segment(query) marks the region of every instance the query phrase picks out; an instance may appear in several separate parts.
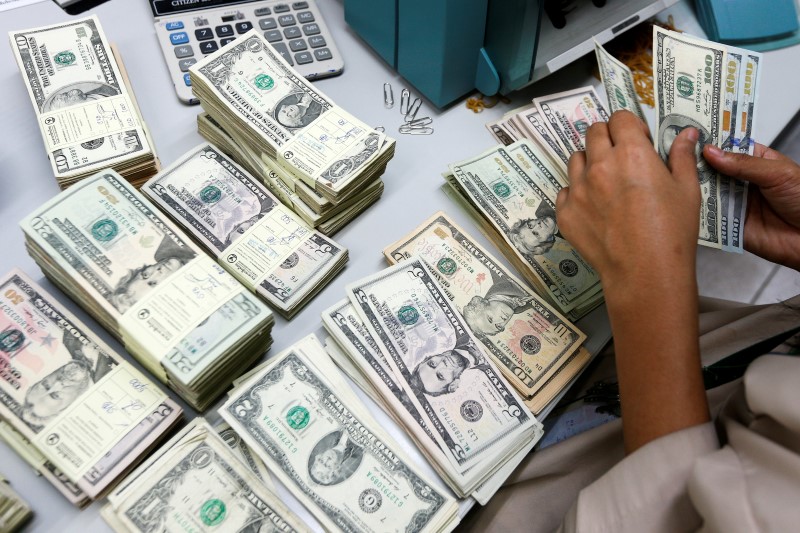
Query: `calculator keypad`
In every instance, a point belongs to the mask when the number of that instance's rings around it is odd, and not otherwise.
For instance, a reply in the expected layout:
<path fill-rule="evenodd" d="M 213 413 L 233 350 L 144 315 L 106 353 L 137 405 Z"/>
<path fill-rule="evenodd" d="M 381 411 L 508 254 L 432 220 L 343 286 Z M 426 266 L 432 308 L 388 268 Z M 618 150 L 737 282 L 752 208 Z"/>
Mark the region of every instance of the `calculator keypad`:
<path fill-rule="evenodd" d="M 316 68 L 313 64 L 319 62 L 329 62 L 337 52 L 334 44 L 329 47 L 326 37 L 330 37 L 313 1 L 270 2 L 269 8 L 265 6 L 247 9 L 243 6 L 237 10 L 204 11 L 199 14 L 186 16 L 181 20 L 175 19 L 162 23 L 159 31 L 163 49 L 171 66 L 179 96 L 188 102 L 187 93 L 191 85 L 188 72 L 189 68 L 204 56 L 218 50 L 254 28 L 259 28 L 264 37 L 291 66 L 305 66 L 299 69 L 301 73 L 312 79 L 341 72 L 341 59 Z M 169 48 L 172 48 L 175 59 L 170 59 Z M 178 87 L 178 70 L 183 88 Z"/>

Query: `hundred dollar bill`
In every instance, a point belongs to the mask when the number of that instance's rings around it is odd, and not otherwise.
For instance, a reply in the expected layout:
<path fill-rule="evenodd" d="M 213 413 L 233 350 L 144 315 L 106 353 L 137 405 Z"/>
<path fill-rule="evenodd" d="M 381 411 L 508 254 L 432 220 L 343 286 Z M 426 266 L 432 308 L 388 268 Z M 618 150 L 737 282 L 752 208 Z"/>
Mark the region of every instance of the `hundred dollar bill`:
<path fill-rule="evenodd" d="M 506 148 L 498 147 L 473 158 L 451 165 L 446 179 L 493 229 L 519 264 L 524 266 L 520 270 L 530 282 L 544 291 L 544 295 L 557 305 L 561 312 L 567 312 L 596 297 L 600 290 L 599 276 L 591 267 L 559 233 L 555 215 L 555 197 L 546 194 L 550 185 L 535 181 L 536 175 L 530 175 L 523 171 Z"/>
<path fill-rule="evenodd" d="M 30 252 L 45 272 L 118 337 L 147 368 L 192 403 L 211 401 L 209 393 L 225 387 L 225 364 L 233 358 L 252 359 L 261 352 L 251 343 L 273 323 L 271 313 L 234 278 L 207 256 L 161 214 L 136 190 L 111 170 L 86 179 L 54 198 L 22 221 Z"/>
<path fill-rule="evenodd" d="M 496 121 L 487 123 L 485 126 L 497 141 L 506 146 L 513 143 L 516 139 L 503 124 L 505 118 L 502 118 Z"/>
<path fill-rule="evenodd" d="M 724 80 L 722 86 L 722 119 L 721 148 L 726 151 L 733 151 L 738 144 L 737 135 L 737 121 L 739 110 L 739 80 L 742 70 L 742 50 L 729 47 L 724 72 Z M 734 181 L 730 176 L 720 175 L 720 241 L 722 249 L 728 251 L 736 250 L 730 246 L 731 236 L 731 224 L 734 208 L 732 200 Z"/>
<path fill-rule="evenodd" d="M 109 498 L 110 504 L 103 509 L 103 516 L 115 530 L 148 532 L 165 531 L 239 531 L 302 532 L 310 530 L 233 455 L 227 446 L 207 423 L 201 420 L 197 422 L 168 450 L 136 477 L 134 483 Z"/>
<path fill-rule="evenodd" d="M 736 147 L 732 150 L 753 155 L 755 146 L 753 135 L 758 98 L 757 99 L 761 68 L 761 54 L 747 50 L 739 50 L 742 56 L 742 66 L 739 71 L 738 88 L 738 96 L 739 118 L 736 139 Z M 732 182 L 732 190 L 731 211 L 729 217 L 729 245 L 727 250 L 741 253 L 743 249 L 742 235 L 747 206 L 748 183 L 734 178 Z"/>
<path fill-rule="evenodd" d="M 439 212 L 402 239 L 384 249 L 384 254 L 390 265 L 417 256 L 423 259 L 464 318 L 466 324 L 511 383 L 524 398 L 530 398 L 561 366 L 587 337 L 569 321 L 537 296 L 443 213 Z"/>
<path fill-rule="evenodd" d="M 569 154 L 584 150 L 584 142 L 587 131 L 590 125 L 596 122 L 608 120 L 608 116 L 598 96 L 592 87 L 585 87 L 537 98 L 533 100 L 546 124 L 555 135 L 563 147 Z"/>
<path fill-rule="evenodd" d="M 109 44 L 96 17 L 92 17 L 38 28 L 9 32 L 11 45 L 37 113 L 37 118 L 53 170 L 60 182 L 69 176 L 86 175 L 93 171 L 120 164 L 125 160 L 142 157 L 152 152 L 141 118 Z"/>
<path fill-rule="evenodd" d="M 632 73 L 629 67 L 609 54 L 601 44 L 595 41 L 595 51 L 601 79 L 605 87 L 610 109 L 612 113 L 618 110 L 628 110 L 635 114 L 646 124 L 647 122 L 640 105 L 638 96 L 636 92 Z"/>
<path fill-rule="evenodd" d="M 208 112 L 217 119 L 220 114 L 228 116 L 242 128 L 252 143 L 262 148 L 262 152 L 276 160 L 308 185 L 333 200 L 367 176 L 366 170 L 377 157 L 385 136 L 369 127 L 339 107 L 290 67 L 258 31 L 254 29 L 191 67 L 190 74 L 194 90 Z"/>
<path fill-rule="evenodd" d="M 655 146 L 663 160 L 667 162 L 673 140 L 686 127 L 697 128 L 700 137 L 696 148 L 698 176 L 701 192 L 700 228 L 699 243 L 712 248 L 721 248 L 720 225 L 720 176 L 702 157 L 702 147 L 706 144 L 721 147 L 722 111 L 722 91 L 723 73 L 727 55 L 725 46 L 692 38 L 654 25 L 654 92 L 657 120 Z"/>
<path fill-rule="evenodd" d="M 355 532 L 414 531 L 437 531 L 454 520 L 455 501 L 423 477 L 364 409 L 352 401 L 354 397 L 347 387 L 341 390 L 341 379 L 333 381 L 315 365 L 315 360 L 328 357 L 323 348 L 314 338 L 313 343 L 301 342 L 274 358 L 269 365 L 235 391 L 219 412 L 231 426 L 265 461 L 270 469 L 297 498 L 308 508 L 327 530 Z"/>
<path fill-rule="evenodd" d="M 504 457 L 532 437 L 538 424 L 483 350 L 458 312 L 420 259 L 414 258 L 347 286 L 348 295 L 371 335 L 385 351 L 388 362 L 401 386 L 421 413 L 455 468 L 461 473 L 491 457 Z"/>
<path fill-rule="evenodd" d="M 142 191 L 196 238 L 201 245 L 218 258 L 219 263 L 247 287 L 255 291 L 284 314 L 291 316 L 343 267 L 347 259 L 347 249 L 309 227 L 253 178 L 213 145 L 205 143 L 191 150 L 174 164 L 148 181 Z"/>
<path fill-rule="evenodd" d="M 28 441 L 27 446 L 40 452 L 49 463 L 72 482 L 81 495 L 95 498 L 163 436 L 180 417 L 181 409 L 146 378 L 117 355 L 51 297 L 19 271 L 13 271 L 0 279 L 0 417 Z M 8 443 L 17 449 L 12 435 Z"/>

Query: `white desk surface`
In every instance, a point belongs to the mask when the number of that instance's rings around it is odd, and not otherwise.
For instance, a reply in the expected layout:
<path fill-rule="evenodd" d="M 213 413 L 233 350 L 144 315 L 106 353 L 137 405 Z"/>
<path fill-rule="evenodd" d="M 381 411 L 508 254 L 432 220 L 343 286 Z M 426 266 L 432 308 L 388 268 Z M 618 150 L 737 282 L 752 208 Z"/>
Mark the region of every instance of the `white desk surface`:
<path fill-rule="evenodd" d="M 348 28 L 343 17 L 343 0 L 316 0 L 346 62 L 343 75 L 316 84 L 338 104 L 374 127 L 381 125 L 398 140 L 396 154 L 384 176 L 386 190 L 379 202 L 333 237 L 350 250 L 350 261 L 345 270 L 290 322 L 276 316 L 273 347 L 267 356 L 277 353 L 305 335 L 320 330 L 320 312 L 344 297 L 344 285 L 386 267 L 381 251 L 439 209 L 446 211 L 487 247 L 493 249 L 466 214 L 442 192 L 442 173 L 449 163 L 469 157 L 495 144 L 483 125 L 536 96 L 592 84 L 602 93 L 599 82 L 591 76 L 594 56 L 586 57 L 536 84 L 511 95 L 512 102 L 475 114 L 465 108 L 463 100 L 443 111 L 425 102 L 418 116 L 432 116 L 435 133 L 430 136 L 401 135 L 396 130 L 403 121 L 398 109 L 400 90 L 409 86 Z M 34 110 L 9 46 L 0 47 L 0 218 L 3 223 L 0 269 L 3 274 L 17 265 L 50 291 L 121 353 L 121 345 L 46 280 L 26 252 L 18 221 L 59 192 L 46 157 Z M 155 33 L 148 3 L 140 0 L 111 0 L 89 12 L 98 14 L 108 39 L 119 47 L 145 120 L 150 128 L 161 162 L 165 167 L 203 140 L 195 129 L 199 106 L 184 106 L 175 96 Z M 90 532 L 111 530 L 99 516 L 100 501 L 80 512 L 71 506 L 45 479 L 37 478 L 29 467 L 4 444 L 0 444 L 0 470 L 33 508 L 35 516 L 26 531 Z M 765 54 L 757 128 L 761 142 L 770 144 L 800 107 L 800 71 L 798 47 Z M 51 24 L 70 19 L 54 3 L 45 2 L 1 13 L 0 33 Z M 578 323 L 599 345 L 610 335 L 603 309 Z M 698 36 L 703 34 L 685 0 L 666 11 L 674 13 L 677 26 Z M 382 92 L 384 81 L 393 84 L 396 103 L 394 109 L 384 109 Z M 211 408 L 205 417 L 214 422 L 218 417 Z M 313 522 L 304 510 L 300 517 Z M 186 408 L 187 420 L 195 413 Z"/>

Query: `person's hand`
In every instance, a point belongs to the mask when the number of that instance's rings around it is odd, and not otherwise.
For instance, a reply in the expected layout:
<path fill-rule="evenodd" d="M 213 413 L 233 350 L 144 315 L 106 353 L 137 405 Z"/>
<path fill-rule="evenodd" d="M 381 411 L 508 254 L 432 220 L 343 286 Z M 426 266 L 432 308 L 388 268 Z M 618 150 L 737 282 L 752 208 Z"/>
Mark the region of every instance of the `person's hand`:
<path fill-rule="evenodd" d="M 700 193 L 694 149 L 698 136 L 695 128 L 686 128 L 675 140 L 671 148 L 669 169 L 663 162 L 653 147 L 645 124 L 629 111 L 618 111 L 613 114 L 608 123 L 595 123 L 589 128 L 586 138 L 586 151 L 573 154 L 569 162 L 570 186 L 560 191 L 557 201 L 557 221 L 562 234 L 599 273 L 607 295 L 612 285 L 619 284 L 624 288 L 634 281 L 656 280 L 662 282 L 684 276 L 695 278 L 695 261 L 699 224 Z"/>
<path fill-rule="evenodd" d="M 753 156 L 726 152 L 710 146 L 704 147 L 704 157 L 714 168 L 723 174 L 742 180 L 751 182 L 748 197 L 747 217 L 743 229 L 744 245 L 745 249 L 770 261 L 800 270 L 800 166 L 783 154 L 757 143 Z"/>

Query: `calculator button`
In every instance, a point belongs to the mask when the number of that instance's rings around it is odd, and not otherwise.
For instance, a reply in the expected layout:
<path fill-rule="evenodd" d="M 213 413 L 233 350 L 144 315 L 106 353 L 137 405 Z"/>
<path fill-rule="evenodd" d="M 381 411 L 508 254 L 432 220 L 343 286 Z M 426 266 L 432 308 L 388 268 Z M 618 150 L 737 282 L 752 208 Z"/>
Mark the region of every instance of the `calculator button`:
<path fill-rule="evenodd" d="M 276 28 L 277 26 L 276 20 L 273 18 L 264 18 L 266 19 L 261 19 L 259 22 L 260 28 L 263 30 L 271 30 Z"/>
<path fill-rule="evenodd" d="M 214 37 L 213 32 L 211 28 L 202 28 L 200 29 L 196 29 L 195 32 L 196 39 L 201 41 L 211 39 Z"/>
<path fill-rule="evenodd" d="M 181 21 L 173 21 L 171 22 L 167 22 L 165 25 L 165 29 L 168 31 L 179 30 L 184 28 L 184 23 Z"/>
<path fill-rule="evenodd" d="M 282 3 L 283 4 L 278 4 L 274 6 L 273 7 L 275 13 L 281 13 L 288 12 L 290 9 L 288 4 Z"/>
<path fill-rule="evenodd" d="M 208 54 L 217 51 L 219 48 L 218 44 L 214 41 L 207 41 L 200 43 L 199 47 L 201 52 L 204 54 Z M 315 51 L 318 52 L 319 50 Z"/>
<path fill-rule="evenodd" d="M 320 33 L 320 29 L 318 25 L 315 23 L 309 23 L 311 24 L 306 24 L 302 26 L 304 34 L 308 36 L 312 35 L 316 35 Z"/>
<path fill-rule="evenodd" d="M 245 22 L 240 22 L 236 24 L 236 30 L 238 34 L 243 34 L 251 30 L 253 27 L 252 23 L 248 21 L 243 21 Z"/>
<path fill-rule="evenodd" d="M 297 20 L 301 23 L 310 23 L 315 21 L 314 14 L 309 11 L 305 11 L 307 12 L 302 12 L 297 14 Z"/>
<path fill-rule="evenodd" d="M 185 45 L 181 46 L 178 46 L 173 49 L 177 58 L 183 58 L 190 57 L 194 55 L 194 51 L 190 45 Z"/>
<path fill-rule="evenodd" d="M 293 52 L 297 52 L 302 51 L 308 49 L 305 40 L 301 39 L 296 39 L 289 42 L 289 47 Z"/>
<path fill-rule="evenodd" d="M 175 45 L 179 45 L 184 44 L 189 42 L 189 35 L 185 32 L 181 31 L 181 32 L 170 33 L 170 38 L 171 44 Z"/>
<path fill-rule="evenodd" d="M 294 65 L 293 61 L 292 56 L 289 52 L 285 43 L 279 42 L 281 43 L 276 43 L 272 45 L 275 50 L 280 53 L 285 60 L 290 64 L 288 65 Z"/>
<path fill-rule="evenodd" d="M 276 42 L 283 40 L 282 34 L 281 34 L 280 30 L 272 30 L 264 32 L 264 36 L 270 44 Z"/>
<path fill-rule="evenodd" d="M 332 54 L 328 48 L 323 48 L 314 50 L 314 55 L 318 61 L 322 61 L 327 60 L 332 58 Z"/>
<path fill-rule="evenodd" d="M 186 86 L 189 86 L 193 85 L 191 83 L 190 75 L 191 74 L 187 73 L 183 75 L 184 82 Z"/>
<path fill-rule="evenodd" d="M 278 20 L 279 24 L 283 27 L 291 26 L 296 24 L 296 21 L 294 15 L 290 14 L 288 15 L 283 15 L 278 18 Z"/>
<path fill-rule="evenodd" d="M 220 39 L 220 46 L 224 46 L 228 44 L 236 39 L 236 37 L 228 37 L 230 38 L 226 38 Z"/>
<path fill-rule="evenodd" d="M 323 36 L 313 36 L 309 37 L 308 41 L 311 48 L 317 48 L 321 47 L 326 46 L 326 42 Z"/>
<path fill-rule="evenodd" d="M 270 15 L 272 10 L 268 7 L 263 7 L 261 8 L 257 8 L 254 13 L 256 17 L 260 17 Z"/>
<path fill-rule="evenodd" d="M 225 37 L 229 37 L 233 35 L 233 29 L 231 25 L 222 25 L 216 27 L 215 30 L 216 35 L 221 38 Z"/>
<path fill-rule="evenodd" d="M 301 2 L 295 2 L 292 4 L 292 8 L 296 10 L 303 9 L 307 9 L 308 7 L 308 2 L 304 1 L 299 1 Z"/>
<path fill-rule="evenodd" d="M 299 66 L 300 65 L 310 63 L 313 61 L 313 56 L 308 52 L 300 52 L 295 54 L 295 60 Z"/>
<path fill-rule="evenodd" d="M 194 58 L 187 58 L 185 59 L 181 59 L 178 63 L 179 67 L 182 72 L 188 72 L 189 68 L 198 61 Z"/>
<path fill-rule="evenodd" d="M 301 31 L 298 27 L 294 26 L 284 29 L 284 36 L 288 39 L 294 39 L 302 36 L 302 32 Z"/>

